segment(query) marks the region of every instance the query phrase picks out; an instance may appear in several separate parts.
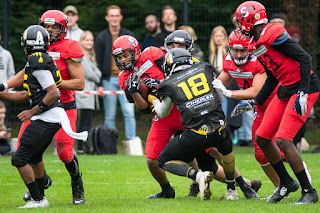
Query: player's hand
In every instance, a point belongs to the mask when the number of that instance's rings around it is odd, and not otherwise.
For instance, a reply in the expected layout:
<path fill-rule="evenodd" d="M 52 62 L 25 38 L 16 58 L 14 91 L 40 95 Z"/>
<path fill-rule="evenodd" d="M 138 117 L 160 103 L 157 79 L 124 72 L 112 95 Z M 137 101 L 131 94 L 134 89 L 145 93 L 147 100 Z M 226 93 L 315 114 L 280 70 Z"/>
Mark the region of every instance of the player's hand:
<path fill-rule="evenodd" d="M 304 91 L 298 91 L 298 95 L 296 99 L 294 104 L 294 108 L 293 108 L 300 116 L 304 116 L 307 110 L 307 104 L 308 94 L 303 92 Z"/>
<path fill-rule="evenodd" d="M 18 117 L 20 121 L 25 122 L 29 120 L 33 116 L 33 112 L 32 114 L 31 110 L 25 110 L 23 111 L 16 116 Z"/>
<path fill-rule="evenodd" d="M 231 113 L 231 117 L 234 117 L 245 112 L 253 109 L 255 105 L 254 100 L 248 100 L 250 101 L 242 102 L 238 103 L 235 107 Z"/>
<path fill-rule="evenodd" d="M 159 86 L 160 82 L 156 76 L 156 79 L 151 78 L 147 78 L 142 81 L 144 83 L 149 87 L 147 88 L 154 88 Z"/>
<path fill-rule="evenodd" d="M 141 80 L 140 80 L 138 75 L 134 75 L 133 72 L 131 75 L 130 73 L 128 84 L 128 90 L 130 94 L 135 93 L 137 93 L 139 90 L 139 88 Z"/>
<path fill-rule="evenodd" d="M 148 96 L 148 102 L 151 104 L 153 104 L 153 101 L 159 99 L 159 97 L 156 89 L 152 90 Z"/>
<path fill-rule="evenodd" d="M 226 97 L 229 98 L 231 98 L 232 92 L 232 91 L 227 89 L 223 84 L 221 80 L 217 79 L 215 79 L 212 83 L 213 87 L 217 89 L 220 89 L 222 94 Z"/>

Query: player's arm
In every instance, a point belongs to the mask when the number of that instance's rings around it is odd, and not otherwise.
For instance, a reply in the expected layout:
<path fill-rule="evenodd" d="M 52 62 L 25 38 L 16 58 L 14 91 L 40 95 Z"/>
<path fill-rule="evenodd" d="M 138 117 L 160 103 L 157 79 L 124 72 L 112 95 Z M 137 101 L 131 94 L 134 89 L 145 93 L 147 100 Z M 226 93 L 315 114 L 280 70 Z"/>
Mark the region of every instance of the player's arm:
<path fill-rule="evenodd" d="M 17 117 L 23 122 L 27 121 L 28 120 L 34 115 L 38 114 L 43 111 L 46 107 L 50 106 L 55 100 L 59 98 L 59 94 L 57 89 L 52 75 L 50 71 L 46 70 L 37 70 L 32 73 L 33 76 L 37 79 L 40 84 L 46 91 L 47 92 L 43 99 L 35 106 L 31 109 L 22 111 Z"/>
<path fill-rule="evenodd" d="M 20 91 L 22 92 L 14 93 L 4 92 L 0 92 L 0 98 L 3 99 L 14 101 L 26 101 L 28 100 L 28 96 L 26 91 Z"/>
<path fill-rule="evenodd" d="M 139 91 L 139 87 L 141 80 L 140 80 L 138 75 L 136 75 L 130 74 L 128 81 L 128 91 L 133 99 L 135 104 L 136 105 L 138 109 L 144 113 L 149 113 L 150 111 L 149 105 L 147 101 L 140 95 Z"/>
<path fill-rule="evenodd" d="M 297 43 L 293 41 L 286 36 L 287 32 L 282 33 L 271 46 L 273 48 L 279 52 L 293 59 L 298 62 L 299 62 L 300 66 L 300 73 L 301 79 L 299 89 L 299 91 L 303 91 L 304 93 L 308 93 L 310 85 L 310 78 L 311 78 L 310 74 L 312 66 L 312 59 L 310 55 Z"/>
<path fill-rule="evenodd" d="M 68 71 L 71 77 L 72 78 L 68 80 L 64 80 L 60 83 L 59 88 L 70 90 L 79 90 L 79 91 L 84 89 L 85 84 L 84 71 L 81 63 L 79 62 L 77 62 L 71 59 L 67 59 L 65 60 L 67 67 Z"/>
<path fill-rule="evenodd" d="M 6 84 L 5 89 L 9 88 L 13 88 L 18 87 L 23 85 L 24 81 L 24 79 L 25 69 L 22 70 L 16 74 L 13 78 L 7 81 Z"/>
<path fill-rule="evenodd" d="M 232 98 L 240 100 L 247 100 L 252 99 L 257 96 L 267 78 L 267 74 L 265 72 L 263 73 L 258 73 L 254 76 L 252 84 L 252 87 L 248 88 L 244 90 L 232 90 L 232 93 L 231 98 Z"/>

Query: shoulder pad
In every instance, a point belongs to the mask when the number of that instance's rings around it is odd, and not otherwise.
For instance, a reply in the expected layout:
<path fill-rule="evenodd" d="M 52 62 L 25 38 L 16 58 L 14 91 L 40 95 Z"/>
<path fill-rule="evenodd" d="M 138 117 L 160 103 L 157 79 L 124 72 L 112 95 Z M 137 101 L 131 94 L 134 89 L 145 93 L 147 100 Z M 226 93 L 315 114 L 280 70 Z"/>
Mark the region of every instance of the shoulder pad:
<path fill-rule="evenodd" d="M 272 45 L 278 45 L 286 41 L 289 37 L 289 35 L 287 31 L 284 32 L 278 36 L 274 42 L 273 41 Z"/>

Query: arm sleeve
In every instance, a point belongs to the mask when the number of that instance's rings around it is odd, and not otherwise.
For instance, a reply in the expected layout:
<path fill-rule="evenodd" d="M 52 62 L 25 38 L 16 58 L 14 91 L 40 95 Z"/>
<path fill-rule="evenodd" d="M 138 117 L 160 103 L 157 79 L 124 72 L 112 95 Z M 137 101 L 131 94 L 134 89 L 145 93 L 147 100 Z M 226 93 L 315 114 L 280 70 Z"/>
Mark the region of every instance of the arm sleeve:
<path fill-rule="evenodd" d="M 52 74 L 49 70 L 35 70 L 37 71 L 33 71 L 32 74 L 37 80 L 39 82 L 43 89 L 45 89 L 50 86 L 55 84 Z"/>
<path fill-rule="evenodd" d="M 262 88 L 258 94 L 254 99 L 257 101 L 258 105 L 260 105 L 262 106 L 277 86 L 278 85 L 278 81 L 274 75 L 268 70 L 266 70 L 267 76 L 268 76 Z"/>
<path fill-rule="evenodd" d="M 153 103 L 155 111 L 161 118 L 167 117 L 170 112 L 173 106 L 173 102 L 172 102 L 170 97 L 168 96 L 167 96 L 162 99 L 162 103 L 159 99 L 154 100 Z"/>
<path fill-rule="evenodd" d="M 301 78 L 300 83 L 299 90 L 308 93 L 310 85 L 310 74 L 312 66 L 312 59 L 310 55 L 299 45 L 295 42 L 290 39 L 286 39 L 284 42 L 280 43 L 278 41 L 278 45 L 275 41 L 272 46 L 272 48 L 273 48 L 279 52 L 289 57 L 298 62 L 299 62 L 300 66 L 300 74 Z"/>

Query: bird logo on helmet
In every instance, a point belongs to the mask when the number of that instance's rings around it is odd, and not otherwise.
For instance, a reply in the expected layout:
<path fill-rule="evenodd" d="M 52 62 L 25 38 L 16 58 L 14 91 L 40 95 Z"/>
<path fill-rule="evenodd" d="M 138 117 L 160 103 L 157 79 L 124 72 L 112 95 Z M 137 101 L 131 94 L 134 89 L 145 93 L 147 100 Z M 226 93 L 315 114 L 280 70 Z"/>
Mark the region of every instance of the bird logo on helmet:
<path fill-rule="evenodd" d="M 241 32 L 237 32 L 239 31 L 239 29 L 235 29 L 234 32 L 233 30 L 229 36 L 229 40 L 228 43 L 229 53 L 232 59 L 236 65 L 240 66 L 248 62 L 250 57 L 250 53 L 248 52 L 245 56 L 241 57 L 237 57 L 234 53 L 235 50 L 243 50 L 248 49 L 248 48 L 250 41 L 249 39 L 244 36 Z"/>
<path fill-rule="evenodd" d="M 64 40 L 65 37 L 67 33 L 68 27 L 68 21 L 67 17 L 62 11 L 56 10 L 48 10 L 42 15 L 39 21 L 39 25 L 45 27 L 45 25 L 57 25 L 60 27 L 60 31 L 58 37 L 56 38 L 50 38 L 50 41 L 53 42 L 60 40 Z"/>
<path fill-rule="evenodd" d="M 192 57 L 190 53 L 186 50 L 181 48 L 175 48 L 170 50 L 166 53 L 166 54 L 164 58 L 163 68 L 164 76 L 166 77 L 168 77 L 173 74 L 172 73 L 189 68 L 193 63 Z"/>
<path fill-rule="evenodd" d="M 120 70 L 131 71 L 129 70 L 133 69 L 141 54 L 141 51 L 139 43 L 134 37 L 127 35 L 123 35 L 125 36 L 121 36 L 114 41 L 112 48 L 113 50 L 112 54 L 115 60 L 116 65 L 117 65 Z M 124 60 L 119 59 L 125 52 L 129 52 L 131 55 Z"/>
<path fill-rule="evenodd" d="M 241 4 L 240 4 L 236 10 L 234 19 L 233 20 L 239 28 L 244 35 L 248 37 L 250 36 L 250 32 L 253 27 L 260 24 L 264 24 L 268 23 L 268 21 L 265 7 L 260 3 L 256 1 L 247 1 Z"/>
<path fill-rule="evenodd" d="M 32 53 L 33 52 L 45 52 L 48 50 L 49 44 L 49 33 L 42 26 L 36 25 L 30 25 L 24 32 L 21 38 L 21 45 L 23 48 L 26 55 L 28 55 Z"/>
<path fill-rule="evenodd" d="M 187 50 L 189 51 L 193 48 L 193 44 L 194 40 L 193 39 L 189 33 L 183 30 L 175 30 L 175 31 L 171 33 L 165 38 L 165 42 L 164 45 L 167 51 L 171 50 L 170 44 L 175 43 L 180 43 L 185 45 Z"/>

